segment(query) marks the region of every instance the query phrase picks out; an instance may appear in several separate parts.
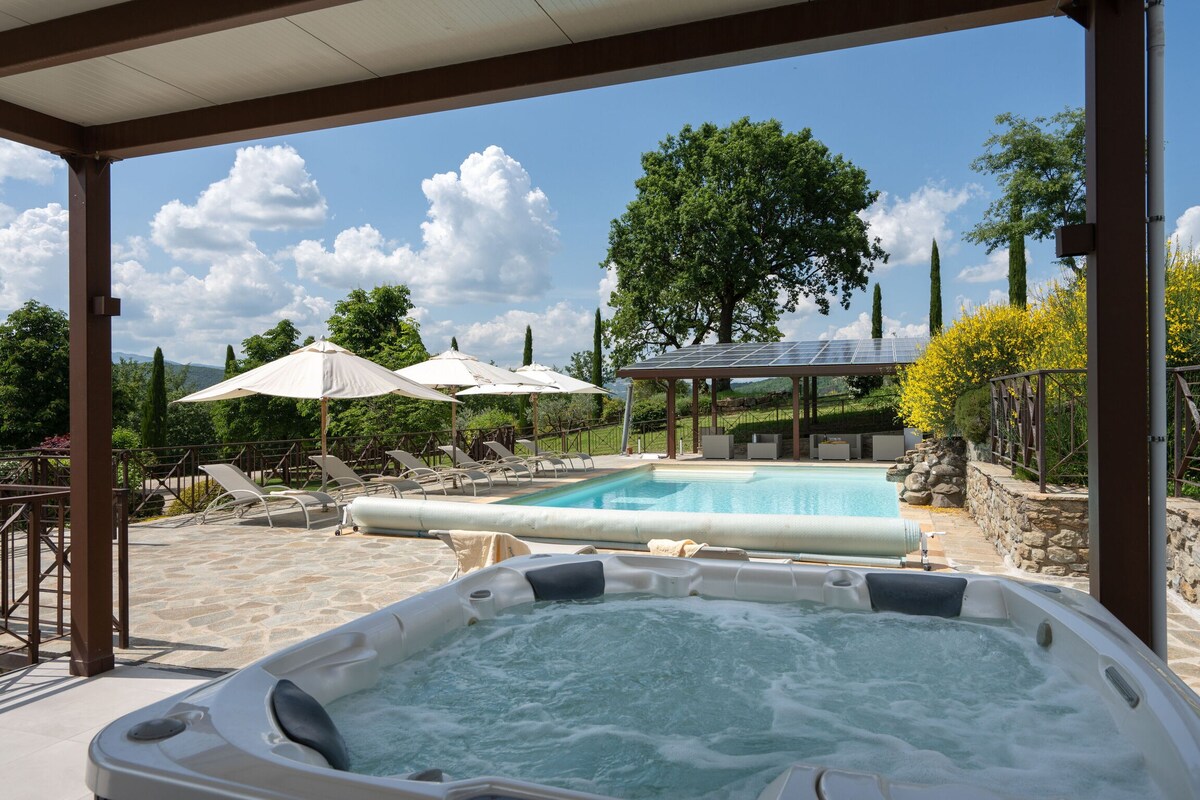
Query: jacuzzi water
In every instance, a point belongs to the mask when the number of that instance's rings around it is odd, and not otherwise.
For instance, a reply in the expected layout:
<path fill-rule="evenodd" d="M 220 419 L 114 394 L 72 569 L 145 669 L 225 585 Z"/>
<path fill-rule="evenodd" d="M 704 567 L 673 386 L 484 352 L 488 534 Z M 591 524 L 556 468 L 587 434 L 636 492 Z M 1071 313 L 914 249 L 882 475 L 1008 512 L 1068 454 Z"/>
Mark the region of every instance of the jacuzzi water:
<path fill-rule="evenodd" d="M 349 744 L 354 772 L 388 776 L 439 767 L 452 776 L 499 775 L 632 800 L 755 798 L 787 765 L 798 761 L 881 774 L 898 781 L 970 784 L 1027 797 L 1160 798 L 1140 755 L 1118 731 L 1097 691 L 1073 680 L 1041 649 L 1009 623 L 843 611 L 807 603 L 767 604 L 735 600 L 620 595 L 583 603 L 533 603 L 445 636 L 440 643 L 388 668 L 376 687 L 337 699 L 327 708 Z"/>
<path fill-rule="evenodd" d="M 899 517 L 899 507 L 895 485 L 886 481 L 883 470 L 863 468 L 791 468 L 782 467 L 753 470 L 675 470 L 656 468 L 614 478 L 605 478 L 584 482 L 566 490 L 553 490 L 513 500 L 513 504 L 592 509 L 644 510 L 741 514 L 780 514 L 834 516 Z"/>

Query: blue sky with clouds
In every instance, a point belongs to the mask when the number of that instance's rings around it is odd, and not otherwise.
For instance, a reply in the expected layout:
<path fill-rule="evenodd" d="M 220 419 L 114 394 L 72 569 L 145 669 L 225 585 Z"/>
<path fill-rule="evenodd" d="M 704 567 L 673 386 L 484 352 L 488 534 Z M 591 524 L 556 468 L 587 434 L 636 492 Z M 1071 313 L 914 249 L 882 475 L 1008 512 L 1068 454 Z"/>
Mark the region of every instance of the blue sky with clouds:
<path fill-rule="evenodd" d="M 1063 17 L 368 125 L 125 161 L 113 166 L 114 285 L 124 313 L 114 324 L 114 349 L 147 354 L 160 344 L 169 360 L 220 364 L 225 348 L 285 317 L 317 336 L 334 303 L 354 287 L 401 281 L 411 286 L 427 348 L 440 351 L 456 335 L 462 349 L 507 365 L 519 362 L 525 324 L 533 326 L 536 360 L 560 365 L 591 344 L 591 315 L 605 297 L 604 259 L 609 224 L 633 197 L 640 155 L 686 124 L 778 117 L 789 130 L 808 127 L 832 149 L 865 169 L 881 199 L 865 214 L 892 259 L 873 276 L 882 285 L 886 326 L 900 334 L 924 332 L 928 308 L 928 247 L 934 235 L 940 244 L 946 312 L 1007 295 L 1004 252 L 990 255 L 961 239 L 996 193 L 993 181 L 968 169 L 1001 111 L 1036 117 L 1083 103 L 1083 29 Z M 31 297 L 65 308 L 66 181 L 57 159 L 0 140 L 0 315 Z M 1190 44 L 1200 26 L 1200 4 L 1176 2 L 1168 5 L 1167 229 L 1200 244 L 1200 150 L 1195 145 L 1198 114 L 1194 95 L 1200 62 Z M 804 306 L 780 325 L 789 338 L 865 335 L 871 296 L 865 291 L 826 317 Z M 1057 275 L 1049 243 L 1029 242 L 1030 283 L 1038 284 Z"/>

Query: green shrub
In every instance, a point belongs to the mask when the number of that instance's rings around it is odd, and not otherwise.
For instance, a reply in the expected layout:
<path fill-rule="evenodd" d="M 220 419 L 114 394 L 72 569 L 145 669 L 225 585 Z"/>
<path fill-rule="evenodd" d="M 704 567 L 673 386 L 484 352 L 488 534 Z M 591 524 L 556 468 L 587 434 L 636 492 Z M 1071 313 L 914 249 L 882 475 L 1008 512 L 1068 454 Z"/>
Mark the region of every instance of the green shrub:
<path fill-rule="evenodd" d="M 221 488 L 216 482 L 198 477 L 192 485 L 181 490 L 178 499 L 173 500 L 166 510 L 164 516 L 177 516 L 197 511 L 203 511 L 221 492 Z"/>
<path fill-rule="evenodd" d="M 489 430 L 504 427 L 518 427 L 517 416 L 510 411 L 499 408 L 493 407 L 466 415 L 466 419 L 460 418 L 460 428 L 467 429 Z"/>
<path fill-rule="evenodd" d="M 964 392 L 957 398 L 954 408 L 954 422 L 959 433 L 970 442 L 983 443 L 987 441 L 991 423 L 991 391 L 989 386 L 981 386 Z"/>

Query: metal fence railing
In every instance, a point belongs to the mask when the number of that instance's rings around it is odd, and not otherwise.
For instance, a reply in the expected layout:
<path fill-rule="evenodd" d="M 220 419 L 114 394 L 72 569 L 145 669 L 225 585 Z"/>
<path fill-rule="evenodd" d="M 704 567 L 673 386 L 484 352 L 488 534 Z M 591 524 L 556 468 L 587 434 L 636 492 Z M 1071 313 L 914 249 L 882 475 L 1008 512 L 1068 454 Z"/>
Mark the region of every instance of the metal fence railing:
<path fill-rule="evenodd" d="M 1174 494 L 1177 498 L 1184 493 L 1185 487 L 1200 491 L 1200 413 L 1196 398 L 1200 393 L 1200 365 L 1171 369 L 1170 374 L 1174 393 L 1172 481 Z"/>
<path fill-rule="evenodd" d="M 1085 485 L 1087 478 L 1087 425 L 1086 370 L 1038 370 L 991 379 L 991 420 L 989 447 L 992 462 L 1010 467 L 1016 475 L 1023 471 L 1038 482 L 1040 491 L 1046 492 L 1050 485 Z"/>
<path fill-rule="evenodd" d="M 70 494 L 68 489 L 50 486 L 0 484 L 0 667 L 38 663 L 45 644 L 70 637 L 71 557 Z M 117 578 L 113 624 L 120 648 L 129 648 L 129 599 L 128 492 L 116 489 L 113 494 L 112 536 Z"/>

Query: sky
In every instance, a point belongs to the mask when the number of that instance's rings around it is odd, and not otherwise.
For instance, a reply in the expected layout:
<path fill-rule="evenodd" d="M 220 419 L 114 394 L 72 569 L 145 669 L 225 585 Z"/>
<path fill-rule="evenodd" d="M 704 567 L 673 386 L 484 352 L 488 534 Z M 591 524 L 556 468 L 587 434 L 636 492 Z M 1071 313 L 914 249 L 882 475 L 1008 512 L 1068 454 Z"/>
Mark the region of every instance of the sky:
<path fill-rule="evenodd" d="M 834 152 L 865 169 L 878 199 L 863 215 L 891 258 L 870 276 L 882 289 L 885 334 L 924 335 L 928 325 L 930 241 L 939 242 L 946 322 L 966 306 L 1007 300 L 1007 251 L 988 252 L 962 240 L 998 193 L 993 179 L 969 169 L 1002 112 L 1044 117 L 1083 103 L 1083 29 L 1062 17 L 384 122 L 123 161 L 113 165 L 113 295 L 122 298 L 122 315 L 113 321 L 113 350 L 146 355 L 161 345 L 167 360 L 222 365 L 225 349 L 288 318 L 306 335 L 320 336 L 336 302 L 354 288 L 401 282 L 410 287 L 426 348 L 438 353 L 456 336 L 461 350 L 509 367 L 519 363 L 526 324 L 532 327 L 536 362 L 564 366 L 574 351 L 591 349 L 593 314 L 605 305 L 615 278 L 604 268 L 609 225 L 634 197 L 641 156 L 687 124 L 778 118 L 789 131 L 807 127 Z M 31 298 L 66 309 L 67 192 L 65 170 L 57 157 L 0 139 L 0 316 Z M 1200 3 L 1172 3 L 1167 6 L 1167 233 L 1200 246 L 1200 149 L 1195 146 L 1200 110 L 1194 98 L 1200 57 L 1189 42 L 1200 29 Z M 783 317 L 779 326 L 787 339 L 869 336 L 870 287 L 825 317 L 810 303 Z M 1031 294 L 1059 275 L 1051 242 L 1027 242 Z"/>

